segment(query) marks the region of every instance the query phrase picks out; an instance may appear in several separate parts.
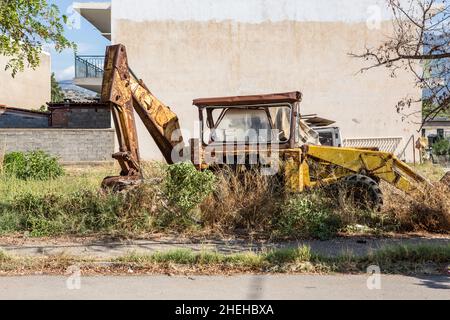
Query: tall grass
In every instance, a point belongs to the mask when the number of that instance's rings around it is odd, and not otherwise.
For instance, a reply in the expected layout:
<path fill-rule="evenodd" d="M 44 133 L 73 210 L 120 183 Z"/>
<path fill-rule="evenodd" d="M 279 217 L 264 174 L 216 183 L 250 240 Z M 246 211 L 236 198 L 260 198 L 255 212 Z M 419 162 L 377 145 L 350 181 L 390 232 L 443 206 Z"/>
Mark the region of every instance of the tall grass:
<path fill-rule="evenodd" d="M 0 148 L 0 176 L 4 174 L 4 154 Z"/>
<path fill-rule="evenodd" d="M 408 231 L 419 231 L 424 230 L 432 232 L 450 232 L 450 187 L 444 184 L 436 182 L 433 186 L 428 187 L 426 186 L 421 190 L 417 190 L 410 195 L 400 192 L 392 186 L 387 184 L 383 184 L 383 189 L 385 196 L 385 202 L 384 213 L 391 217 L 399 226 L 401 230 Z"/>
<path fill-rule="evenodd" d="M 337 201 L 322 189 L 295 195 L 284 194 L 281 180 L 276 177 L 267 177 L 256 171 L 235 173 L 227 169 L 216 173 L 213 185 L 209 174 L 203 175 L 185 167 L 167 171 L 167 166 L 156 163 L 144 164 L 144 172 L 148 182 L 125 194 L 117 194 L 100 191 L 100 185 L 103 177 L 118 174 L 118 166 L 107 166 L 86 168 L 78 167 L 67 167 L 65 176 L 46 181 L 25 181 L 6 175 L 0 175 L 0 233 L 28 232 L 33 236 L 104 233 L 114 235 L 135 236 L 164 231 L 212 233 L 222 235 L 239 235 L 269 238 L 312 238 L 327 239 L 341 232 L 360 230 L 367 232 L 400 231 L 417 231 L 450 232 L 450 191 L 444 186 L 437 186 L 421 194 L 405 195 L 389 185 L 383 185 L 386 205 L 381 212 L 357 209 L 350 205 Z M 185 185 L 182 194 L 174 191 Z M 187 171 L 187 178 L 183 178 Z"/>
<path fill-rule="evenodd" d="M 46 181 L 38 181 L 34 180 L 24 181 L 5 175 L 0 178 L 0 191 L 4 196 L 0 205 L 0 233 L 9 233 L 15 231 L 28 231 L 33 236 L 49 236 L 65 234 L 75 234 L 104 233 L 118 235 L 136 236 L 140 234 L 164 230 L 186 230 L 195 225 L 195 221 L 189 218 L 190 212 L 178 210 L 189 202 L 189 206 L 195 205 L 209 194 L 205 191 L 204 195 L 197 192 L 205 190 L 205 183 L 198 184 L 205 181 L 196 179 L 192 175 L 202 177 L 206 174 L 194 170 L 186 183 L 191 186 L 181 199 L 173 196 L 173 181 L 167 178 L 170 172 L 166 167 L 162 168 L 158 165 L 154 167 L 147 164 L 144 169 L 147 178 L 147 182 L 126 193 L 116 193 L 100 190 L 100 185 L 103 178 L 116 172 L 117 168 L 96 168 L 92 170 L 86 170 L 78 168 L 70 168 L 66 176 Z M 178 185 L 184 181 L 177 180 Z"/>
<path fill-rule="evenodd" d="M 218 231 L 225 232 L 229 232 L 238 229 L 257 231 L 267 230 L 271 223 L 272 218 L 279 210 L 279 204 L 282 200 L 283 196 L 281 192 L 279 183 L 275 177 L 271 177 L 265 176 L 256 171 L 245 171 L 236 173 L 229 169 L 225 169 L 217 173 L 217 180 L 216 187 L 213 194 L 204 201 L 201 206 L 202 219 L 205 225 Z"/>

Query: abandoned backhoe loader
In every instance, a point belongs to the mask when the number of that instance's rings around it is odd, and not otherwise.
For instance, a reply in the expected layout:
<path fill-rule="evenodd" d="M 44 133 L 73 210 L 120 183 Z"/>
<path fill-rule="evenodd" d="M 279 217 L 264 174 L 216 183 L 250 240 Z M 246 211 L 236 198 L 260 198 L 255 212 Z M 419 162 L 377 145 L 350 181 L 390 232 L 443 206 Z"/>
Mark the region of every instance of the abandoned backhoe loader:
<path fill-rule="evenodd" d="M 200 170 L 219 167 L 223 165 L 256 165 L 266 168 L 275 167 L 278 174 L 282 174 L 286 192 L 301 192 L 311 188 L 344 182 L 373 207 L 380 207 L 382 203 L 382 194 L 377 184 L 383 180 L 406 192 L 411 192 L 415 187 L 429 183 L 425 178 L 415 172 L 407 165 L 389 153 L 371 150 L 329 147 L 318 145 L 318 135 L 300 118 L 300 104 L 302 95 L 298 92 L 264 95 L 218 98 L 197 99 L 192 103 L 198 108 L 200 124 L 200 138 L 189 140 L 189 148 L 176 148 L 185 144 L 179 132 L 180 125 L 176 114 L 154 96 L 146 86 L 131 71 L 128 65 L 126 51 L 124 45 L 115 45 L 107 48 L 101 101 L 111 105 L 120 148 L 120 152 L 112 156 L 121 164 L 121 176 L 105 178 L 103 187 L 122 189 L 128 185 L 138 183 L 142 178 L 134 111 L 138 114 L 169 164 L 174 163 L 174 155 L 189 159 Z M 257 139 L 252 139 L 248 132 L 256 134 Z"/>

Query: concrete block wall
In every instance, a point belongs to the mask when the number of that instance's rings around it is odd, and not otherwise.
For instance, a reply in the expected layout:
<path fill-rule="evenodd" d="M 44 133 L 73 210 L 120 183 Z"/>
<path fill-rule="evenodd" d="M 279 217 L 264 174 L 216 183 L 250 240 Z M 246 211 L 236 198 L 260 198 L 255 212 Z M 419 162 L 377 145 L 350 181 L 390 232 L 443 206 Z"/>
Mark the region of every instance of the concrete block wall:
<path fill-rule="evenodd" d="M 115 133 L 114 129 L 0 129 L 0 153 L 6 153 L 16 151 L 29 151 L 42 150 L 60 158 L 60 161 L 66 163 L 93 162 L 112 161 L 112 155 L 114 152 L 114 145 Z"/>
<path fill-rule="evenodd" d="M 34 115 L 31 114 L 27 115 L 9 112 L 7 111 L 0 115 L 0 128 L 47 128 L 49 125 L 49 120 L 48 116 Z"/>
<path fill-rule="evenodd" d="M 109 109 L 89 109 L 72 109 L 68 117 L 68 128 L 111 128 L 111 113 Z"/>
<path fill-rule="evenodd" d="M 50 108 L 52 115 L 51 127 L 58 128 L 69 128 L 92 129 L 96 128 L 99 129 L 104 129 L 111 128 L 111 113 L 109 108 L 105 108 L 81 107 L 78 106 L 74 107 L 66 107 Z"/>

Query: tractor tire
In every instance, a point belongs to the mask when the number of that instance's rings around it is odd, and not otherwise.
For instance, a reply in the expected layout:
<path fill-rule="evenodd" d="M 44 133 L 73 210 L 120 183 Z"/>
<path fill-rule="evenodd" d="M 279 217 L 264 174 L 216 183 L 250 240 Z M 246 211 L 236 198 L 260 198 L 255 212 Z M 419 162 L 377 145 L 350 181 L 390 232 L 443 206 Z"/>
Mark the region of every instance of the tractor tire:
<path fill-rule="evenodd" d="M 350 203 L 357 208 L 365 210 L 370 209 L 368 210 L 380 211 L 383 205 L 383 194 L 377 182 L 373 179 L 365 175 L 355 174 L 345 178 L 341 181 L 339 193 L 340 194 L 339 199 L 345 203 Z"/>

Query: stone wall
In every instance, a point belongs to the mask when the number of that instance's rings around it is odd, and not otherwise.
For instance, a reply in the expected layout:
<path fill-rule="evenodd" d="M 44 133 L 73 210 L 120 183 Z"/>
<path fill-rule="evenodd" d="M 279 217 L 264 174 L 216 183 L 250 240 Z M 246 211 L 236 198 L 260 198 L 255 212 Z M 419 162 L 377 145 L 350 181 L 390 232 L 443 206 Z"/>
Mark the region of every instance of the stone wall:
<path fill-rule="evenodd" d="M 60 158 L 61 161 L 66 163 L 91 162 L 112 161 L 112 155 L 114 152 L 114 141 L 115 133 L 114 129 L 0 129 L 0 153 L 4 153 L 16 151 L 25 151 L 42 150 Z"/>

